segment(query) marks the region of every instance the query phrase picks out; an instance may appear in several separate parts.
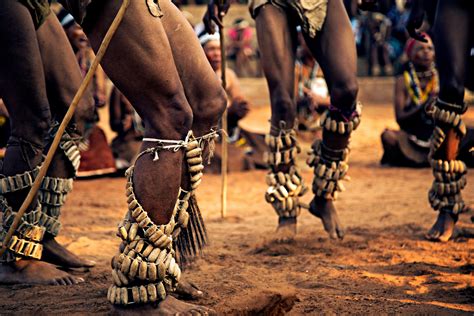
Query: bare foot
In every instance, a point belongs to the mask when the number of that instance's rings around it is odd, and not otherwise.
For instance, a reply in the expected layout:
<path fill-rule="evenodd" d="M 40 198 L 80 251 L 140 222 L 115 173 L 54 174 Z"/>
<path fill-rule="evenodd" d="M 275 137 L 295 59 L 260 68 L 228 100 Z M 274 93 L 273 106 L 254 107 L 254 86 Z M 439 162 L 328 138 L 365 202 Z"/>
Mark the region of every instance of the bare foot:
<path fill-rule="evenodd" d="M 129 307 L 125 307 L 114 305 L 111 312 L 112 315 L 142 315 L 146 313 L 151 313 L 154 315 L 213 315 L 217 314 L 212 310 L 203 306 L 186 303 L 168 295 L 165 300 L 161 302 L 156 306 L 151 304 L 139 305 L 132 305 Z"/>
<path fill-rule="evenodd" d="M 81 258 L 76 255 L 68 250 L 57 242 L 53 237 L 49 235 L 45 235 L 43 242 L 43 253 L 42 260 L 50 263 L 56 265 L 60 266 L 64 268 L 90 268 L 97 264 L 93 261 Z"/>
<path fill-rule="evenodd" d="M 277 233 L 276 241 L 281 242 L 287 242 L 291 241 L 295 238 L 297 231 L 297 221 L 296 217 L 289 217 L 291 218 L 283 217 L 279 217 L 279 221 L 276 233 Z"/>
<path fill-rule="evenodd" d="M 70 285 L 84 282 L 84 279 L 69 274 L 59 270 L 54 266 L 48 263 L 41 261 L 24 259 L 19 261 L 7 264 L 0 264 L 0 284 L 33 284 L 56 285 Z"/>
<path fill-rule="evenodd" d="M 203 298 L 204 294 L 195 284 L 185 281 L 182 277 L 180 281 L 177 288 L 173 294 L 177 297 L 186 300 L 197 300 Z"/>
<path fill-rule="evenodd" d="M 434 241 L 447 242 L 452 236 L 454 231 L 455 225 L 459 217 L 450 213 L 440 211 L 437 218 L 436 222 L 425 236 L 429 240 Z"/>
<path fill-rule="evenodd" d="M 452 238 L 464 238 L 473 239 L 474 237 L 474 228 L 466 227 L 456 227 L 453 234 Z"/>
<path fill-rule="evenodd" d="M 328 200 L 316 197 L 311 201 L 309 209 L 310 213 L 317 217 L 321 219 L 323 224 L 324 228 L 329 235 L 331 239 L 343 239 L 345 234 L 337 214 L 336 209 L 332 200 Z"/>

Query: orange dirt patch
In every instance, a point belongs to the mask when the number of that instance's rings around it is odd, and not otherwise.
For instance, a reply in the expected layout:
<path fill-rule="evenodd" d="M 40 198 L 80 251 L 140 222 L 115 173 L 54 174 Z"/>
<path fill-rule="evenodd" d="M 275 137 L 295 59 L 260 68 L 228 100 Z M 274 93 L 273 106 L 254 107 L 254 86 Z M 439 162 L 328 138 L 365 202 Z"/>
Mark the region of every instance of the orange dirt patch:
<path fill-rule="evenodd" d="M 262 197 L 266 188 L 263 171 L 229 174 L 228 219 L 220 220 L 220 177 L 216 175 L 205 175 L 205 181 L 197 193 L 206 221 L 211 243 L 204 255 L 185 271 L 185 277 L 199 286 L 207 294 L 199 303 L 213 308 L 220 314 L 261 314 L 276 315 L 288 313 L 295 315 L 344 313 L 365 314 L 419 313 L 426 314 L 474 314 L 474 241 L 460 238 L 444 244 L 428 242 L 422 237 L 436 218 L 436 213 L 431 210 L 427 201 L 427 192 L 432 180 L 431 171 L 381 167 L 378 162 L 381 156 L 380 134 L 385 126 L 395 127 L 391 105 L 367 105 L 365 109 L 362 127 L 354 134 L 350 174 L 353 180 L 347 184 L 348 189 L 337 202 L 340 217 L 348 232 L 343 242 L 329 240 L 318 219 L 303 211 L 298 224 L 298 236 L 294 242 L 283 244 L 272 242 L 278 217 Z M 0 286 L 0 313 L 79 313 L 83 314 L 106 313 L 111 309 L 106 299 L 107 287 L 111 284 L 110 259 L 117 250 L 119 240 L 115 235 L 115 227 L 125 213 L 126 207 L 124 192 L 125 180 L 120 178 L 107 178 L 95 180 L 78 181 L 63 210 L 64 227 L 59 240 L 74 252 L 98 262 L 98 266 L 87 272 L 73 272 L 84 276 L 86 283 L 71 287 L 27 286 Z M 474 202 L 474 172 L 468 175 L 469 184 L 465 191 L 466 201 Z M 268 120 L 266 108 L 254 108 L 251 119 L 260 122 Z M 468 216 L 463 215 L 458 226 L 473 227 Z M 302 165 L 306 182 L 310 185 L 312 178 L 311 170 Z M 304 200 L 309 201 L 311 197 L 308 193 Z"/>

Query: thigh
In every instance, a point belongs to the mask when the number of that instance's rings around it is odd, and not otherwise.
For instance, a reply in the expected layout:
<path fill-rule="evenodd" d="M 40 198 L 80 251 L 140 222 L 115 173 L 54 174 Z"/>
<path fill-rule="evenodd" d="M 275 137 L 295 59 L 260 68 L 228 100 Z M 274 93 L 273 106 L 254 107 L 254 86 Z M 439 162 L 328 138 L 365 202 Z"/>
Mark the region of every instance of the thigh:
<path fill-rule="evenodd" d="M 47 93 L 52 113 L 56 120 L 60 121 L 63 117 L 67 110 L 82 81 L 82 77 L 76 57 L 63 29 L 54 13 L 50 14 L 44 23 L 37 32 L 37 36 L 42 59 L 46 82 Z M 86 92 L 80 103 L 79 108 L 83 111 L 87 109 L 93 114 L 94 103 L 91 86 Z"/>
<path fill-rule="evenodd" d="M 274 94 L 275 90 L 282 90 L 288 94 L 293 98 L 294 94 L 294 73 L 296 42 L 296 26 L 295 22 L 290 20 L 286 12 L 282 9 L 269 4 L 267 4 L 259 9 L 256 19 L 257 36 L 261 55 L 261 63 L 269 86 L 271 98 Z"/>
<path fill-rule="evenodd" d="M 163 11 L 162 23 L 170 44 L 174 60 L 186 94 L 187 99 L 195 114 L 205 111 L 208 104 L 203 100 L 211 100 L 220 96 L 222 92 L 220 80 L 210 65 L 199 42 L 195 33 L 188 21 L 184 17 L 177 7 L 170 0 L 161 0 L 160 5 Z"/>
<path fill-rule="evenodd" d="M 123 20 L 112 40 L 102 62 L 104 70 L 118 88 L 130 101 L 144 120 L 147 128 L 145 137 L 166 137 L 174 139 L 182 138 L 181 133 L 175 133 L 178 126 L 188 126 L 188 122 L 179 122 L 180 119 L 188 119 L 190 115 L 183 115 L 183 112 L 191 113 L 191 109 L 187 103 L 181 81 L 174 61 L 170 44 L 160 18 L 155 17 L 150 14 L 145 1 L 138 1 L 132 0 L 127 10 Z M 93 48 L 97 50 L 103 37 L 120 7 L 121 2 L 113 0 L 93 2 L 91 15 L 96 18 L 92 21 L 88 21 L 85 29 Z"/>
<path fill-rule="evenodd" d="M 271 119 L 271 124 L 278 127 L 281 120 L 285 121 L 290 126 L 292 126 L 296 113 L 296 106 L 294 102 L 294 79 L 295 55 L 297 38 L 295 21 L 290 19 L 287 12 L 270 4 L 267 4 L 259 8 L 256 18 L 257 35 L 261 57 L 261 65 L 266 78 L 270 94 L 272 114 Z"/>
<path fill-rule="evenodd" d="M 183 140 L 191 128 L 192 122 L 192 111 L 187 101 L 168 39 L 160 18 L 151 15 L 145 1 L 131 0 L 122 22 L 114 36 L 102 63 L 103 68 L 119 90 L 128 98 L 144 121 L 145 127 L 145 137 L 173 140 Z M 137 161 L 133 177 L 133 183 L 137 197 L 144 209 L 148 211 L 153 222 L 160 224 L 168 223 L 173 211 L 181 182 L 184 151 L 175 152 L 164 150 L 159 152 L 159 163 L 154 162 L 151 155 L 146 155 Z M 112 0 L 102 1 L 94 1 L 87 14 L 85 30 L 93 47 L 97 51 L 103 37 L 120 7 L 121 1 Z M 156 142 L 143 142 L 142 150 L 155 146 Z"/>
<path fill-rule="evenodd" d="M 324 73 L 330 93 L 334 87 L 356 82 L 357 64 L 357 58 L 355 42 L 353 33 L 349 19 L 341 0 L 329 0 L 328 3 L 326 18 L 322 29 L 313 39 L 305 34 L 305 39 L 309 48 L 319 63 Z"/>

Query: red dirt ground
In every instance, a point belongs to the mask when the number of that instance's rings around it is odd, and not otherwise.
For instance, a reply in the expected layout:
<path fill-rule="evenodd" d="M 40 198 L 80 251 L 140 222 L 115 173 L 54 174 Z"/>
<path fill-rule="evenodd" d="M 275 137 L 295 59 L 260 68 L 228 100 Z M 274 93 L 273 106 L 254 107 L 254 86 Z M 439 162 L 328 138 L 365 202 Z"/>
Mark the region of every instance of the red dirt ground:
<path fill-rule="evenodd" d="M 431 184 L 432 178 L 430 169 L 383 168 L 378 164 L 381 154 L 379 135 L 385 126 L 395 126 L 390 105 L 370 105 L 365 107 L 362 126 L 354 135 L 350 174 L 352 179 L 337 203 L 339 214 L 347 230 L 346 238 L 342 241 L 329 240 L 319 220 L 305 211 L 299 219 L 297 239 L 289 244 L 277 244 L 273 241 L 277 218 L 270 206 L 264 202 L 263 194 L 266 188 L 263 171 L 229 174 L 228 217 L 220 219 L 219 191 L 221 178 L 216 175 L 206 175 L 198 194 L 211 242 L 203 257 L 185 271 L 187 279 L 197 284 L 207 294 L 199 303 L 213 308 L 220 314 L 267 314 L 276 315 L 289 311 L 290 315 L 309 314 L 470 314 L 474 314 L 474 240 L 459 238 L 447 243 L 435 243 L 426 241 L 423 236 L 435 219 L 436 213 L 431 210 L 427 201 L 427 190 Z M 106 178 L 93 180 L 77 181 L 63 211 L 63 230 L 59 239 L 72 251 L 97 262 L 97 267 L 85 272 L 73 272 L 86 278 L 85 283 L 75 286 L 0 286 L 0 313 L 83 314 L 106 313 L 111 309 L 106 299 L 107 287 L 111 284 L 110 259 L 117 250 L 119 240 L 115 235 L 115 227 L 126 211 L 124 192 L 125 180 L 121 178 Z M 254 109 L 249 121 L 266 122 L 267 108 L 259 107 Z M 468 175 L 469 184 L 465 191 L 465 198 L 472 203 L 474 199 L 474 172 Z M 473 227 L 468 215 L 463 215 L 458 226 Z M 311 170 L 302 165 L 306 182 L 311 183 Z"/>

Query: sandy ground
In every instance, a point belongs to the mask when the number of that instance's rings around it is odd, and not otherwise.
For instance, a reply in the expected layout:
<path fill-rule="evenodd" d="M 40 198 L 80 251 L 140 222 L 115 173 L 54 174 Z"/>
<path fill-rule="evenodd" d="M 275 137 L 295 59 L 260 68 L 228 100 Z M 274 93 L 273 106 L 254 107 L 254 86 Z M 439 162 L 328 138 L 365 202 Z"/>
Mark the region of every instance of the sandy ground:
<path fill-rule="evenodd" d="M 273 241 L 277 218 L 270 206 L 265 203 L 263 196 L 265 190 L 264 171 L 229 174 L 228 217 L 220 219 L 219 191 L 221 178 L 216 175 L 206 175 L 198 194 L 211 242 L 203 257 L 186 270 L 185 276 L 206 292 L 206 297 L 198 302 L 213 308 L 220 314 L 279 314 L 286 310 L 292 315 L 307 314 L 392 314 L 396 313 L 437 314 L 474 314 L 474 240 L 459 238 L 444 244 L 425 241 L 423 235 L 434 221 L 436 216 L 427 203 L 427 190 L 432 180 L 430 169 L 417 170 L 380 167 L 378 163 L 381 153 L 379 135 L 385 126 L 395 126 L 390 105 L 369 105 L 365 107 L 363 124 L 353 138 L 353 151 L 350 174 L 353 180 L 347 185 L 348 189 L 337 202 L 340 216 L 347 230 L 346 238 L 342 241 L 329 240 L 319 220 L 305 211 L 299 219 L 297 239 L 290 244 L 278 244 Z M 0 313 L 82 314 L 107 313 L 111 307 L 106 300 L 107 287 L 111 284 L 110 259 L 117 250 L 119 239 L 114 236 L 116 226 L 126 210 L 124 192 L 125 180 L 120 177 L 78 181 L 64 208 L 63 217 L 64 228 L 59 239 L 71 250 L 83 256 L 97 261 L 97 267 L 85 272 L 72 272 L 85 277 L 85 283 L 75 286 L 0 286 Z M 474 172 L 469 175 L 465 196 L 468 201 L 474 202 Z M 265 122 L 268 111 L 265 107 L 257 107 L 249 120 Z M 462 215 L 459 226 L 472 227 L 468 215 Z M 311 170 L 303 166 L 306 183 L 311 183 Z"/>

